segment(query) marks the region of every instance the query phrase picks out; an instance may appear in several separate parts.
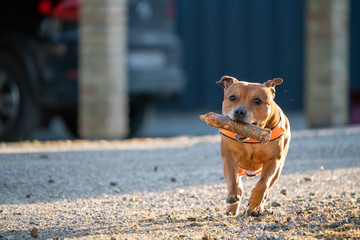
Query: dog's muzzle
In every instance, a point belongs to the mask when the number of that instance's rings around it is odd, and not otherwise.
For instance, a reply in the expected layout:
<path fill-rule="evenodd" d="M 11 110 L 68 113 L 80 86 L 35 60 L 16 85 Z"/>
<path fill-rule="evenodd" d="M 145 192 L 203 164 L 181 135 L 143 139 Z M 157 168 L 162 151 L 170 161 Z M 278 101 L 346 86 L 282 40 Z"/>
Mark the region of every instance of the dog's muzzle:
<path fill-rule="evenodd" d="M 234 115 L 234 120 L 241 121 L 242 121 L 246 118 L 247 112 L 244 108 L 237 108 L 234 110 L 233 117 Z"/>

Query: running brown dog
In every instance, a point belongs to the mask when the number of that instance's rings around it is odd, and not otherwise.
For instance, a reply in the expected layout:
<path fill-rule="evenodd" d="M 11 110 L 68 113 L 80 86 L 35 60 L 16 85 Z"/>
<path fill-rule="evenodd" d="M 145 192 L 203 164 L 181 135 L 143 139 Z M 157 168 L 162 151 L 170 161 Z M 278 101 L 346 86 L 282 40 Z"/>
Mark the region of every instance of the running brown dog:
<path fill-rule="evenodd" d="M 249 124 L 253 124 L 260 127 L 272 129 L 272 135 L 269 143 L 262 143 L 250 138 L 227 131 L 221 129 L 221 153 L 223 161 L 223 170 L 228 189 L 227 201 L 230 205 L 226 212 L 229 215 L 239 215 L 240 201 L 243 194 L 243 188 L 241 180 L 241 176 L 247 176 L 251 177 L 261 173 L 261 177 L 253 189 L 250 196 L 248 206 L 248 212 L 251 214 L 261 213 L 264 209 L 264 205 L 268 195 L 269 190 L 280 176 L 288 150 L 291 136 L 289 121 L 280 108 L 274 101 L 275 93 L 275 86 L 280 84 L 284 81 L 280 78 L 276 78 L 268 81 L 263 84 L 240 81 L 230 76 L 224 76 L 216 83 L 224 89 L 224 100 L 222 106 L 222 114 L 234 120 Z"/>

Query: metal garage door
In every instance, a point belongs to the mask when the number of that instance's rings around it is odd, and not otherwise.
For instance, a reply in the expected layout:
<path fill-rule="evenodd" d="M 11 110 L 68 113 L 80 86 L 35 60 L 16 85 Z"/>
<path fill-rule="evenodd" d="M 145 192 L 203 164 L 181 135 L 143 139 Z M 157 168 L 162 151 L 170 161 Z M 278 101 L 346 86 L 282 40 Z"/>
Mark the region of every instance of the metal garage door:
<path fill-rule="evenodd" d="M 277 100 L 284 109 L 294 110 L 303 108 L 303 76 L 304 4 L 303 0 L 202 0 L 178 0 L 177 4 L 178 22 L 178 32 L 183 40 L 184 48 L 184 67 L 187 73 L 188 82 L 186 91 L 178 104 L 184 109 L 205 108 L 212 109 L 220 107 L 222 92 L 215 83 L 222 75 L 232 75 L 242 80 L 262 82 L 275 77 L 281 77 L 285 80 L 284 84 L 277 87 Z"/>

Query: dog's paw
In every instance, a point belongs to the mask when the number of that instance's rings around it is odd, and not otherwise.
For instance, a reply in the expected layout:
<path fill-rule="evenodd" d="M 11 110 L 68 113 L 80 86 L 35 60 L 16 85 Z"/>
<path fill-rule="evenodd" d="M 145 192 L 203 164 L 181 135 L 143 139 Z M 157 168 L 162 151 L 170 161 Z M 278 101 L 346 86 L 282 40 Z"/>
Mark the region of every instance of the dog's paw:
<path fill-rule="evenodd" d="M 236 195 L 231 195 L 233 196 L 228 196 L 226 200 L 227 203 L 232 204 L 238 203 L 240 200 L 240 196 Z"/>
<path fill-rule="evenodd" d="M 273 211 L 265 210 L 264 211 L 260 210 L 256 210 L 252 211 L 249 210 L 245 211 L 248 216 L 254 217 L 258 217 L 265 216 L 274 215 L 274 212 Z"/>
<path fill-rule="evenodd" d="M 248 203 L 248 207 L 249 211 L 262 211 L 261 205 L 262 201 L 262 199 L 260 198 L 255 198 L 252 196 L 251 196 Z"/>
<path fill-rule="evenodd" d="M 248 210 L 247 213 L 247 215 L 253 217 L 257 217 L 261 216 L 261 212 L 259 211 Z"/>
<path fill-rule="evenodd" d="M 226 215 L 231 216 L 237 216 L 239 213 L 239 205 L 237 204 L 232 204 L 232 206 L 231 204 L 225 213 Z"/>

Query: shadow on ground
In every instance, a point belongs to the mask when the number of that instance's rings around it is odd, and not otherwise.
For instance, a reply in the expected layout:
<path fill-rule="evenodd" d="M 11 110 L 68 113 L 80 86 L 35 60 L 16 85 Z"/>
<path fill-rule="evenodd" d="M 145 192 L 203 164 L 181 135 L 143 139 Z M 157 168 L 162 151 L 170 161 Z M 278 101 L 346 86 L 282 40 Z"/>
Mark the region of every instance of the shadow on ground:
<path fill-rule="evenodd" d="M 214 137 L 199 139 L 190 144 L 184 144 L 184 142 L 191 142 L 192 138 L 184 137 L 170 140 L 162 140 L 164 146 L 160 146 L 146 149 L 137 149 L 137 142 L 130 143 L 131 149 L 111 150 L 112 149 L 100 150 L 101 146 L 95 150 L 79 151 L 66 151 L 66 147 L 57 152 L 16 153 L 2 154 L 0 162 L 0 204 L 50 202 L 64 199 L 91 198 L 106 195 L 119 195 L 127 193 L 160 191 L 189 186 L 224 183 L 218 138 Z M 357 158 L 360 154 L 360 127 L 351 128 L 294 132 L 287 160 L 282 174 L 301 173 L 315 171 L 321 168 L 328 170 L 340 168 L 360 167 L 360 162 Z M 172 141 L 172 147 L 165 147 L 168 141 Z"/>

